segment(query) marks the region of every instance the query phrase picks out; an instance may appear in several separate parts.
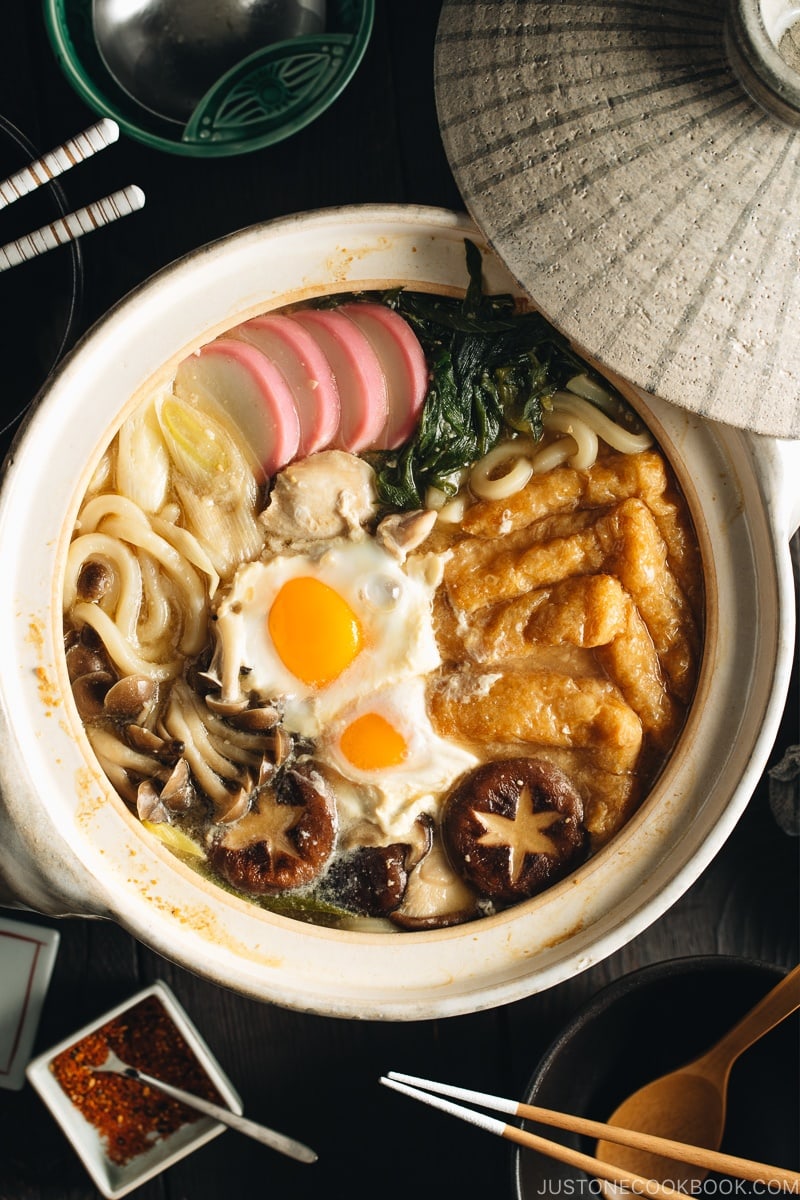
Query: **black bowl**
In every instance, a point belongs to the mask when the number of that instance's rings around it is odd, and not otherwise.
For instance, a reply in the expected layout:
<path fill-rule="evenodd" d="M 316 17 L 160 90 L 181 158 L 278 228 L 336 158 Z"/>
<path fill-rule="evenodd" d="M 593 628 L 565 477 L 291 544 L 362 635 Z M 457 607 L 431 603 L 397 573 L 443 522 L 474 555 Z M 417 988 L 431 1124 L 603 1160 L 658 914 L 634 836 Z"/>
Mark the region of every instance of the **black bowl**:
<path fill-rule="evenodd" d="M 604 1121 L 625 1097 L 650 1080 L 683 1065 L 708 1049 L 782 978 L 781 968 L 732 956 L 677 958 L 640 969 L 608 985 L 580 1010 L 547 1051 L 531 1079 L 524 1095 L 525 1102 Z M 743 1053 L 734 1065 L 730 1077 L 726 1126 L 722 1151 L 794 1170 L 800 1169 L 800 1017 L 796 1012 Z M 600 1195 L 600 1185 L 579 1171 L 529 1149 L 515 1148 L 512 1164 L 513 1180 L 517 1200 L 561 1196 Z M 754 1185 L 710 1174 L 700 1195 L 755 1195 Z M 595 1151 L 591 1140 L 527 1122 L 527 1129 L 590 1154 Z"/>
<path fill-rule="evenodd" d="M 20 419 L 75 336 L 82 292 L 82 259 L 77 243 L 70 242 L 0 273 L 0 360 L 3 364 L 2 407 L 0 411 L 0 459 L 4 456 Z M 0 244 L 11 242 L 66 215 L 71 210 L 59 180 L 52 180 L 0 210 Z M 0 116 L 0 179 L 4 179 L 37 159 L 41 153 L 15 125 Z"/>

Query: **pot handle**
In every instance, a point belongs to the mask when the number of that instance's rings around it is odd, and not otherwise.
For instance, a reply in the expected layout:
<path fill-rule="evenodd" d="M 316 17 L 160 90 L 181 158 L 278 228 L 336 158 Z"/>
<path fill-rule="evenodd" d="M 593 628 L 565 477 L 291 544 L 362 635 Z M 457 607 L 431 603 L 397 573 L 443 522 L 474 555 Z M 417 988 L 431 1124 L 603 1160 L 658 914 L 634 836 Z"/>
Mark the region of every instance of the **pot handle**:
<path fill-rule="evenodd" d="M 60 845 L 60 839 L 50 825 L 48 818 L 40 814 L 37 819 L 30 811 L 8 802 L 8 798 L 0 792 L 0 906 L 30 911 L 50 916 L 112 917 L 111 911 L 70 849 Z"/>
<path fill-rule="evenodd" d="M 762 486 L 768 499 L 775 528 L 779 535 L 788 541 L 800 528 L 800 440 L 775 439 L 753 435 L 756 439 Z"/>

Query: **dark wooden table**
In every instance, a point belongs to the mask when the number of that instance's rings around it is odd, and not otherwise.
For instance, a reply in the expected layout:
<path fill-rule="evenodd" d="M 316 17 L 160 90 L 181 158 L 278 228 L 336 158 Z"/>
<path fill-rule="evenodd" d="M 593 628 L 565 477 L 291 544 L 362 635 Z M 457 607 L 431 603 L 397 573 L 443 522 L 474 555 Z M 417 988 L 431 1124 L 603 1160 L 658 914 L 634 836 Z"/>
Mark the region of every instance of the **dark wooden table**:
<path fill-rule="evenodd" d="M 743 955 L 786 968 L 799 958 L 798 843 L 772 816 L 767 772 L 738 825 L 711 865 L 670 911 L 623 949 L 560 986 L 503 1008 L 448 1020 L 405 1023 L 344 1021 L 287 1011 L 241 998 L 169 964 L 110 922 L 26 917 L 60 929 L 60 947 L 37 1038 L 38 1053 L 157 977 L 166 980 L 186 1006 L 241 1093 L 247 1114 L 307 1140 L 321 1155 L 315 1167 L 296 1165 L 230 1132 L 217 1139 L 136 1193 L 144 1200 L 159 1197 L 205 1200 L 234 1194 L 302 1197 L 347 1196 L 353 1200 L 511 1196 L 507 1145 L 385 1092 L 376 1081 L 388 1069 L 407 1070 L 507 1095 L 518 1095 L 549 1042 L 580 1005 L 603 985 L 642 965 L 682 955 Z M 186 251 L 265 218 L 321 207 L 364 202 L 404 202 L 463 208 L 439 140 L 432 80 L 432 58 L 439 4 L 433 0 L 379 0 L 373 36 L 357 76 L 326 114 L 291 140 L 243 158 L 206 162 L 172 157 L 125 139 L 68 177 L 64 185 L 73 208 L 134 181 L 148 193 L 145 211 L 83 240 L 84 290 L 78 330 L 88 327 L 132 287 Z M 64 82 L 47 44 L 39 5 L 30 0 L 4 0 L 0 113 L 15 123 L 44 151 L 96 119 Z M 32 1088 L 0 1092 L 0 1200 L 94 1200 L 97 1194 L 77 1157 Z M 796 673 L 770 766 L 800 738 Z"/>

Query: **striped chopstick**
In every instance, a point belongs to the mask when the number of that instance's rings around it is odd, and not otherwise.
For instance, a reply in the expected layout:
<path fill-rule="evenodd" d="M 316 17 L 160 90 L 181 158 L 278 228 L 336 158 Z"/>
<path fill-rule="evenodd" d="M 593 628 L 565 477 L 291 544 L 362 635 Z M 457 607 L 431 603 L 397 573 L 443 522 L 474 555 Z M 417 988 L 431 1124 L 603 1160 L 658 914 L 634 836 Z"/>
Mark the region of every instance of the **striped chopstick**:
<path fill-rule="evenodd" d="M 497 1112 L 529 1119 L 565 1130 L 630 1146 L 664 1157 L 698 1166 L 704 1171 L 715 1170 L 738 1178 L 759 1181 L 773 1195 L 778 1188 L 796 1192 L 800 1183 L 800 1174 L 794 1171 L 675 1141 L 479 1092 L 396 1072 L 390 1072 L 379 1081 L 390 1088 L 490 1132 L 580 1169 L 597 1178 L 622 1185 L 642 1195 L 667 1199 L 687 1194 L 664 1183 L 633 1174 L 577 1150 L 458 1104 L 444 1097 L 463 1100 Z"/>
<path fill-rule="evenodd" d="M 83 131 L 32 163 L 23 167 L 0 184 L 0 210 L 23 196 L 35 190 L 119 139 L 119 127 L 116 122 L 108 118 L 103 118 L 94 125 Z"/>
<path fill-rule="evenodd" d="M 8 269 L 58 246 L 74 240 L 91 231 L 102 227 L 142 208 L 145 202 L 144 192 L 137 185 L 131 185 L 34 231 L 0 247 L 0 272 Z"/>

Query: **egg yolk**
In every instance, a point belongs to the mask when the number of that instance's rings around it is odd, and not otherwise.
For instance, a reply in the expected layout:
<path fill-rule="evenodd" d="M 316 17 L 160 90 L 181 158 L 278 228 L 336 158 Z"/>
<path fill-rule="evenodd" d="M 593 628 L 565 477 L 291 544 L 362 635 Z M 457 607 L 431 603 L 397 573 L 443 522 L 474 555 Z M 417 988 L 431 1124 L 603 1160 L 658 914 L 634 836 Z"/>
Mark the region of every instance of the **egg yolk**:
<path fill-rule="evenodd" d="M 373 712 L 364 714 L 347 726 L 341 736 L 339 743 L 342 753 L 352 765 L 362 770 L 373 770 L 400 765 L 407 755 L 407 745 L 403 736 L 381 715 Z"/>
<path fill-rule="evenodd" d="M 336 679 L 353 661 L 362 646 L 362 631 L 357 617 L 346 601 L 331 587 L 312 577 L 299 577 L 284 584 L 273 601 L 268 617 L 268 629 L 274 648 L 288 670 L 307 685 L 322 687 Z"/>

